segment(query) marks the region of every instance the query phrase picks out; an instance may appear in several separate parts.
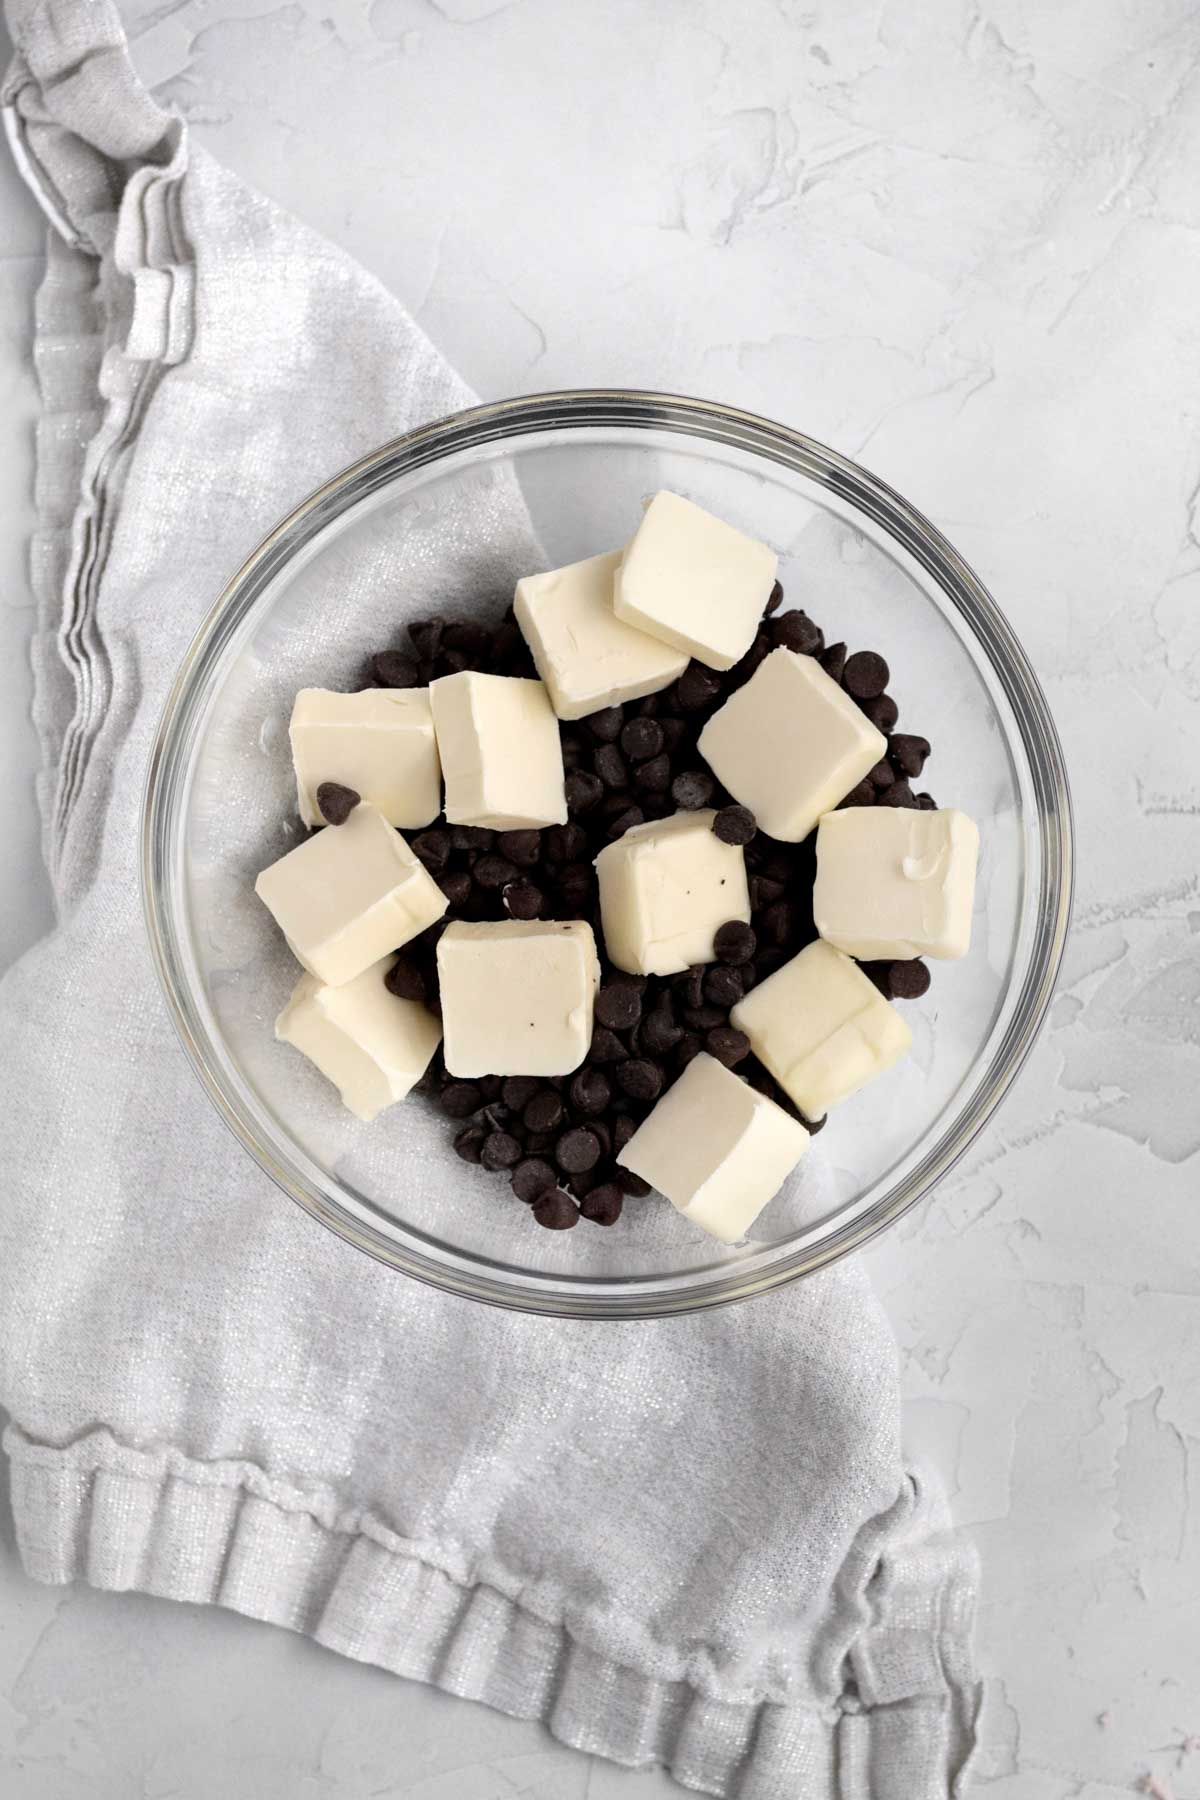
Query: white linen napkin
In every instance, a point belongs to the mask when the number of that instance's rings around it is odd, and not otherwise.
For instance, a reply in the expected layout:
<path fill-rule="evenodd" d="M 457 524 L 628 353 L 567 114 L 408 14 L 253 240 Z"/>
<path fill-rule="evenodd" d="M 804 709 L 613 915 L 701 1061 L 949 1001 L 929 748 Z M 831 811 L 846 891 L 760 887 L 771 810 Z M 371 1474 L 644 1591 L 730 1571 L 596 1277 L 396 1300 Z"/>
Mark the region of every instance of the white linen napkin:
<path fill-rule="evenodd" d="M 170 677 L 220 581 L 278 516 L 341 464 L 401 430 L 472 399 L 399 304 L 362 270 L 202 155 L 137 82 L 108 0 L 7 0 L 17 56 L 3 93 L 12 150 L 53 223 L 34 346 L 44 403 L 38 469 L 36 712 L 44 753 L 40 798 L 60 923 L 0 984 L 8 1100 L 0 1200 L 0 1373 L 19 1547 L 31 1576 L 220 1604 L 310 1634 L 334 1649 L 545 1724 L 565 1743 L 628 1763 L 664 1762 L 686 1786 L 746 1800 L 929 1800 L 960 1791 L 978 1704 L 970 1654 L 975 1561 L 947 1531 L 937 1491 L 902 1465 L 895 1347 L 861 1273 L 849 1266 L 736 1309 L 656 1323 L 587 1325 L 506 1314 L 446 1297 L 377 1266 L 309 1221 L 243 1154 L 206 1103 L 171 1032 L 145 947 L 137 888 L 136 825 L 148 751 Z"/>

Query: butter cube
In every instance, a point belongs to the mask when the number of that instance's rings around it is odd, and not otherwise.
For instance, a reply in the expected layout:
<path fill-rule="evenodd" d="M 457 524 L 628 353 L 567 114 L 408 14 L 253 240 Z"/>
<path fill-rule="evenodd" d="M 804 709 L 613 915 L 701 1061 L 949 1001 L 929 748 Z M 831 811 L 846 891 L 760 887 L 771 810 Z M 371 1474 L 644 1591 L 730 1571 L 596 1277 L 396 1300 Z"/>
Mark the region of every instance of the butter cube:
<path fill-rule="evenodd" d="M 731 1023 L 749 1037 L 753 1050 L 807 1118 L 815 1120 L 894 1064 L 911 1047 L 912 1035 L 905 1021 L 850 958 L 818 939 L 746 995 L 730 1012 Z"/>
<path fill-rule="evenodd" d="M 514 605 L 515 615 L 559 719 L 571 720 L 657 692 L 675 680 L 687 666 L 688 656 L 617 618 L 613 605 L 614 577 L 623 553 L 617 550 L 517 581 Z"/>
<path fill-rule="evenodd" d="M 506 829 L 547 826 L 567 822 L 565 779 L 557 719 L 542 681 L 464 671 L 432 682 L 429 692 L 445 785 L 445 815 L 448 822 Z"/>
<path fill-rule="evenodd" d="M 699 736 L 699 751 L 735 799 L 752 810 L 761 829 L 778 841 L 799 842 L 887 753 L 886 739 L 812 657 L 780 648 L 768 655 L 751 678 L 709 720 Z"/>
<path fill-rule="evenodd" d="M 669 1088 L 618 1156 L 616 1161 L 652 1184 L 690 1221 L 724 1243 L 738 1242 L 807 1150 L 809 1135 L 804 1126 L 705 1052 L 693 1058 L 680 1078 Z"/>
<path fill-rule="evenodd" d="M 446 911 L 448 901 L 404 840 L 376 808 L 365 803 L 355 808 L 345 824 L 320 831 L 259 874 L 254 889 L 273 915 L 302 966 L 326 985 L 339 986 L 352 980 L 380 958 L 416 936 Z"/>
<path fill-rule="evenodd" d="M 594 996 L 599 983 L 599 962 L 592 930 L 586 922 L 507 921 L 494 923 L 451 923 L 441 936 L 437 953 L 446 1068 L 457 1077 L 486 1075 L 565 1075 L 582 1065 L 592 1041 Z"/>
<path fill-rule="evenodd" d="M 605 945 L 610 959 L 623 972 L 666 976 L 714 959 L 714 934 L 727 920 L 750 921 L 751 912 L 742 847 L 723 843 L 713 832 L 714 810 L 695 810 L 632 827 L 595 858 Z"/>
<path fill-rule="evenodd" d="M 338 782 L 358 792 L 362 799 L 374 804 L 392 826 L 416 828 L 430 824 L 441 811 L 440 767 L 427 689 L 396 690 L 370 689 L 347 694 L 309 687 L 298 692 L 291 717 L 290 735 L 301 819 L 310 827 L 324 824 L 317 802 L 317 788 L 326 781 Z"/>
<path fill-rule="evenodd" d="M 388 991 L 383 980 L 396 958 L 387 956 L 341 987 L 326 986 L 309 973 L 302 976 L 276 1022 L 275 1037 L 298 1048 L 339 1090 L 344 1105 L 361 1120 L 370 1121 L 384 1108 L 404 1098 L 424 1073 L 441 1039 L 441 1029 L 433 1015 L 421 1004 L 397 998 Z"/>
<path fill-rule="evenodd" d="M 817 831 L 817 868 L 813 900 L 815 924 L 822 938 L 847 954 L 860 959 L 916 958 L 954 959 L 965 955 L 969 948 L 979 833 L 970 817 L 953 809 L 926 811 L 887 807 L 853 807 L 825 814 Z"/>
<path fill-rule="evenodd" d="M 679 495 L 663 490 L 652 499 L 622 559 L 613 592 L 616 616 L 718 670 L 728 669 L 750 649 L 776 577 L 777 557 L 772 550 Z"/>

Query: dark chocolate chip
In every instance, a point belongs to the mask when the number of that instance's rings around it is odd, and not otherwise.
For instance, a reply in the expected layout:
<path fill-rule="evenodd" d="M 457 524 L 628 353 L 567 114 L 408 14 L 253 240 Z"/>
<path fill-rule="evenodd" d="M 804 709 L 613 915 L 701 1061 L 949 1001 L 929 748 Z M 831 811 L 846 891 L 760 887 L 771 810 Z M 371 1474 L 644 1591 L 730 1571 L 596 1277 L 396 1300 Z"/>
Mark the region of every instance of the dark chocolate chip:
<path fill-rule="evenodd" d="M 566 1110 L 560 1096 L 552 1089 L 543 1089 L 524 1107 L 523 1122 L 530 1133 L 540 1135 L 556 1132 L 566 1118 Z"/>
<path fill-rule="evenodd" d="M 839 801 L 836 810 L 874 805 L 878 791 L 869 779 L 864 779 Z"/>
<path fill-rule="evenodd" d="M 581 1202 L 579 1210 L 582 1217 L 601 1226 L 612 1226 L 620 1219 L 623 1205 L 623 1193 L 614 1181 L 596 1186 Z"/>
<path fill-rule="evenodd" d="M 445 829 L 435 827 L 418 834 L 412 841 L 411 848 L 427 870 L 436 875 L 445 868 L 451 853 L 451 834 Z"/>
<path fill-rule="evenodd" d="M 500 1097 L 503 1104 L 515 1112 L 521 1112 L 527 1105 L 541 1090 L 541 1082 L 538 1077 L 517 1075 L 504 1078 L 501 1086 Z"/>
<path fill-rule="evenodd" d="M 625 719 L 623 707 L 619 705 L 613 705 L 589 716 L 583 721 L 595 740 L 605 744 L 613 744 L 621 734 Z"/>
<path fill-rule="evenodd" d="M 564 825 L 551 827 L 543 835 L 543 851 L 548 862 L 559 864 L 578 862 L 584 857 L 588 847 L 586 831 L 575 822 Z"/>
<path fill-rule="evenodd" d="M 821 666 L 834 681 L 841 681 L 844 672 L 847 656 L 847 645 L 842 641 L 826 647 L 820 658 Z"/>
<path fill-rule="evenodd" d="M 892 785 L 897 778 L 894 771 L 886 756 L 873 766 L 865 779 L 871 782 L 873 786 L 879 789 L 884 789 Z"/>
<path fill-rule="evenodd" d="M 628 1054 L 626 1048 L 612 1030 L 597 1024 L 594 1030 L 589 1054 L 592 1061 L 598 1064 L 610 1064 L 623 1060 Z"/>
<path fill-rule="evenodd" d="M 427 620 L 413 622 L 407 628 L 408 635 L 418 655 L 425 658 L 434 658 L 439 653 L 446 624 L 445 619 L 438 614 Z"/>
<path fill-rule="evenodd" d="M 586 1128 L 595 1135 L 599 1143 L 602 1157 L 610 1157 L 612 1152 L 612 1130 L 605 1116 L 595 1116 L 588 1119 Z M 596 1177 L 599 1178 L 599 1170 Z"/>
<path fill-rule="evenodd" d="M 668 1005 L 664 1002 L 647 1013 L 641 1025 L 640 1047 L 654 1055 L 662 1055 L 674 1047 L 681 1039 L 683 1031 L 671 1014 Z"/>
<path fill-rule="evenodd" d="M 777 611 L 781 604 L 784 596 L 784 591 L 780 582 L 776 579 L 771 590 L 764 611 L 764 616 L 769 616 Z"/>
<path fill-rule="evenodd" d="M 781 900 L 774 903 L 765 910 L 759 922 L 759 932 L 768 944 L 780 947 L 786 946 L 791 940 L 795 932 L 797 916 L 795 907 L 788 900 Z"/>
<path fill-rule="evenodd" d="M 616 1179 L 617 1183 L 626 1196 L 642 1198 L 653 1192 L 650 1183 L 630 1169 L 622 1167 L 617 1170 Z"/>
<path fill-rule="evenodd" d="M 503 1083 L 503 1078 L 496 1075 L 488 1074 L 476 1077 L 476 1084 L 479 1088 L 484 1100 L 489 1103 L 499 1101 Z"/>
<path fill-rule="evenodd" d="M 420 672 L 415 660 L 397 650 L 385 650 L 372 657 L 371 667 L 376 682 L 383 687 L 402 689 L 420 685 Z"/>
<path fill-rule="evenodd" d="M 511 1185 L 518 1198 L 527 1203 L 532 1203 L 549 1190 L 558 1186 L 558 1174 L 548 1162 L 538 1157 L 530 1157 L 519 1162 L 513 1170 L 511 1177 Z"/>
<path fill-rule="evenodd" d="M 694 661 L 686 668 L 675 687 L 676 700 L 681 711 L 688 713 L 702 711 L 716 699 L 722 690 L 720 677 L 702 665 Z"/>
<path fill-rule="evenodd" d="M 490 648 L 491 634 L 486 627 L 472 620 L 462 620 L 447 625 L 443 635 L 443 642 L 446 647 L 466 654 L 478 662 Z"/>
<path fill-rule="evenodd" d="M 704 1040 L 700 1033 L 693 1031 L 687 1031 L 677 1046 L 674 1054 L 678 1065 L 681 1069 L 686 1067 L 703 1050 Z"/>
<path fill-rule="evenodd" d="M 519 1140 L 509 1132 L 502 1130 L 493 1130 L 485 1139 L 482 1147 L 480 1160 L 483 1167 L 492 1172 L 512 1168 L 522 1157 L 522 1147 Z"/>
<path fill-rule="evenodd" d="M 815 1120 L 811 1120 L 801 1114 L 802 1121 L 810 1135 L 815 1135 L 825 1128 L 827 1121 L 827 1115 L 823 1115 Z"/>
<path fill-rule="evenodd" d="M 596 1170 L 576 1172 L 567 1177 L 566 1185 L 577 1199 L 583 1199 L 600 1181 L 600 1172 Z"/>
<path fill-rule="evenodd" d="M 891 963 L 884 960 L 865 960 L 859 963 L 860 971 L 866 975 L 885 998 L 890 998 L 890 977 Z"/>
<path fill-rule="evenodd" d="M 773 621 L 769 629 L 772 640 L 777 647 L 783 647 L 797 653 L 816 655 L 824 646 L 823 632 L 802 610 L 797 609 L 781 615 Z"/>
<path fill-rule="evenodd" d="M 602 986 L 596 994 L 594 1007 L 595 1017 L 599 1024 L 614 1031 L 627 1030 L 636 1025 L 642 1014 L 642 1003 L 640 991 L 630 984 L 609 982 Z"/>
<path fill-rule="evenodd" d="M 338 826 L 344 824 L 361 801 L 361 795 L 354 789 L 333 780 L 319 783 L 316 796 L 318 809 L 328 825 Z"/>
<path fill-rule="evenodd" d="M 533 1217 L 539 1226 L 551 1230 L 570 1229 L 578 1223 L 578 1209 L 567 1194 L 556 1187 L 547 1191 L 534 1201 L 531 1209 Z"/>
<path fill-rule="evenodd" d="M 639 805 L 630 805 L 610 820 L 606 828 L 606 835 L 610 841 L 616 841 L 628 831 L 645 822 L 645 812 Z"/>
<path fill-rule="evenodd" d="M 720 962 L 734 966 L 746 963 L 753 957 L 757 946 L 756 934 L 750 924 L 737 920 L 730 920 L 719 927 L 714 937 L 714 951 Z"/>
<path fill-rule="evenodd" d="M 467 1126 L 456 1135 L 454 1141 L 454 1150 L 463 1160 L 476 1165 L 480 1163 L 483 1145 L 488 1134 L 485 1128 L 473 1124 Z"/>
<path fill-rule="evenodd" d="M 927 792 L 921 792 L 915 796 L 917 808 L 921 810 L 937 810 L 937 804 L 933 796 Z"/>
<path fill-rule="evenodd" d="M 929 970 L 923 961 L 916 959 L 894 960 L 890 965 L 888 983 L 890 996 L 894 999 L 917 999 L 928 991 L 931 979 Z"/>
<path fill-rule="evenodd" d="M 931 751 L 929 741 L 918 735 L 908 734 L 894 734 L 889 742 L 889 754 L 902 774 L 911 778 L 920 776 Z"/>
<path fill-rule="evenodd" d="M 496 850 L 512 863 L 522 868 L 530 868 L 537 864 L 542 854 L 541 833 L 535 829 L 518 829 L 499 833 L 496 840 Z"/>
<path fill-rule="evenodd" d="M 877 794 L 877 802 L 880 806 L 910 808 L 916 807 L 916 800 L 907 781 L 897 781 Z"/>
<path fill-rule="evenodd" d="M 544 904 L 544 896 L 541 889 L 528 880 L 522 879 L 509 884 L 503 889 L 502 898 L 504 906 L 510 917 L 520 920 L 534 920 L 541 916 Z"/>
<path fill-rule="evenodd" d="M 899 716 L 898 707 L 894 699 L 888 694 L 883 694 L 876 697 L 860 702 L 860 709 L 875 727 L 886 736 L 893 731 Z"/>
<path fill-rule="evenodd" d="M 620 735 L 620 746 L 625 755 L 634 763 L 640 763 L 656 756 L 663 750 L 665 740 L 661 725 L 654 718 L 638 717 L 625 724 Z"/>
<path fill-rule="evenodd" d="M 578 1174 L 588 1171 L 594 1167 L 601 1153 L 601 1145 L 598 1135 L 587 1127 L 575 1127 L 562 1134 L 556 1142 L 555 1155 L 559 1168 L 570 1174 Z"/>
<path fill-rule="evenodd" d="M 664 753 L 653 757 L 635 768 L 633 776 L 633 786 L 640 792 L 650 794 L 665 793 L 669 786 L 671 778 L 671 767 L 669 756 Z"/>
<path fill-rule="evenodd" d="M 452 1080 L 441 1090 L 440 1103 L 443 1110 L 448 1116 L 455 1118 L 464 1118 L 478 1111 L 484 1102 L 484 1096 L 475 1082 Z"/>
<path fill-rule="evenodd" d="M 750 1039 L 742 1032 L 732 1027 L 724 1026 L 709 1030 L 705 1040 L 705 1047 L 709 1054 L 728 1068 L 732 1068 L 750 1053 Z"/>
<path fill-rule="evenodd" d="M 465 870 L 456 870 L 442 872 L 437 878 L 439 886 L 451 909 L 460 908 L 466 904 L 471 894 L 472 884 L 470 874 Z"/>
<path fill-rule="evenodd" d="M 870 651 L 859 651 L 847 658 L 842 677 L 842 685 L 857 700 L 868 700 L 882 695 L 887 686 L 890 673 L 888 665 L 882 656 Z"/>
<path fill-rule="evenodd" d="M 386 988 L 398 998 L 409 1001 L 424 1001 L 427 993 L 427 984 L 425 976 L 419 965 L 412 958 L 401 955 L 387 972 L 384 978 Z"/>
<path fill-rule="evenodd" d="M 505 858 L 494 853 L 488 853 L 481 856 L 475 864 L 473 870 L 474 881 L 481 887 L 488 890 L 497 890 L 516 880 L 518 872 L 514 865 Z"/>
<path fill-rule="evenodd" d="M 594 771 L 605 787 L 611 790 L 621 790 L 627 787 L 629 776 L 628 767 L 615 743 L 604 743 L 596 750 L 592 758 Z"/>
<path fill-rule="evenodd" d="M 637 1129 L 637 1122 L 632 1118 L 626 1115 L 615 1115 L 613 1123 L 613 1146 L 614 1154 L 619 1154 L 625 1147 L 634 1135 Z"/>
<path fill-rule="evenodd" d="M 662 1089 L 663 1077 L 658 1065 L 646 1058 L 632 1058 L 616 1066 L 615 1075 L 618 1086 L 632 1099 L 640 1101 L 653 1101 Z"/>
<path fill-rule="evenodd" d="M 703 999 L 703 983 L 708 965 L 701 964 L 693 966 L 672 978 L 672 986 L 682 1006 L 699 1006 Z"/>
<path fill-rule="evenodd" d="M 750 809 L 740 805 L 731 805 L 719 809 L 714 816 L 712 827 L 714 833 L 723 843 L 734 846 L 748 844 L 756 834 L 757 826 L 754 814 Z"/>
<path fill-rule="evenodd" d="M 495 840 L 495 832 L 489 828 L 471 825 L 456 825 L 450 829 L 451 847 L 456 850 L 472 852 L 486 851 L 492 848 Z"/>
<path fill-rule="evenodd" d="M 677 775 L 671 784 L 671 793 L 678 807 L 687 810 L 695 810 L 707 807 L 711 802 L 715 789 L 714 778 L 704 770 L 690 770 Z"/>
<path fill-rule="evenodd" d="M 572 1106 L 579 1112 L 589 1116 L 597 1116 L 603 1113 L 611 1102 L 612 1090 L 607 1078 L 598 1067 L 584 1067 L 574 1076 L 569 1089 L 569 1095 Z"/>
<path fill-rule="evenodd" d="M 744 986 L 741 975 L 735 967 L 718 962 L 709 968 L 705 978 L 704 991 L 706 1000 L 714 1005 L 728 1010 L 742 997 Z"/>
<path fill-rule="evenodd" d="M 595 887 L 595 875 L 590 863 L 569 864 L 560 871 L 557 884 L 559 894 L 563 902 L 572 912 L 573 916 L 581 916 L 591 901 Z"/>
<path fill-rule="evenodd" d="M 727 1009 L 719 1006 L 703 1004 L 697 1008 L 685 1007 L 682 1014 L 685 1024 L 692 1030 L 705 1033 L 719 1026 L 724 1022 Z"/>
<path fill-rule="evenodd" d="M 567 805 L 571 813 L 584 813 L 598 803 L 604 792 L 604 784 L 598 776 L 583 770 L 572 770 L 566 775 L 565 786 Z"/>

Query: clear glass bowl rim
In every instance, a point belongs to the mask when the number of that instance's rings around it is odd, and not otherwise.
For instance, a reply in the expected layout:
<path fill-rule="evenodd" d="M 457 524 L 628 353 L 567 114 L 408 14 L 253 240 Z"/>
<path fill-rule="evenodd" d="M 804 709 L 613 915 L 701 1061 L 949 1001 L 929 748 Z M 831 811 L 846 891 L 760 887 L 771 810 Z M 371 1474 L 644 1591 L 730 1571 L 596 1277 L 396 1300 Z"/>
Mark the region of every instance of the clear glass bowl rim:
<path fill-rule="evenodd" d="M 195 635 L 168 694 L 148 766 L 142 811 L 141 864 L 143 903 L 152 956 L 174 1026 L 201 1083 L 225 1123 L 275 1183 L 317 1220 L 359 1249 L 408 1275 L 461 1296 L 521 1311 L 577 1318 L 646 1318 L 699 1310 L 752 1297 L 817 1271 L 868 1243 L 924 1197 L 968 1149 L 999 1104 L 1032 1047 L 1051 1000 L 1070 925 L 1074 860 L 1072 810 L 1064 756 L 1044 693 L 1014 632 L 989 592 L 942 533 L 892 488 L 852 461 L 797 430 L 721 403 L 648 391 L 599 388 L 547 392 L 480 405 L 401 434 L 332 477 L 274 528 L 233 576 Z M 252 1128 L 208 1046 L 207 1027 L 191 993 L 171 902 L 173 834 L 186 806 L 191 749 L 208 695 L 208 677 L 261 594 L 295 553 L 349 507 L 398 476 L 459 452 L 532 433 L 616 426 L 678 433 L 747 451 L 808 477 L 864 512 L 902 545 L 936 582 L 998 682 L 1012 710 L 1032 781 L 1040 855 L 1028 965 L 1006 1029 L 973 1092 L 923 1157 L 869 1208 L 822 1239 L 755 1269 L 691 1278 L 582 1279 L 491 1269 L 468 1257 L 440 1259 L 336 1202 Z"/>

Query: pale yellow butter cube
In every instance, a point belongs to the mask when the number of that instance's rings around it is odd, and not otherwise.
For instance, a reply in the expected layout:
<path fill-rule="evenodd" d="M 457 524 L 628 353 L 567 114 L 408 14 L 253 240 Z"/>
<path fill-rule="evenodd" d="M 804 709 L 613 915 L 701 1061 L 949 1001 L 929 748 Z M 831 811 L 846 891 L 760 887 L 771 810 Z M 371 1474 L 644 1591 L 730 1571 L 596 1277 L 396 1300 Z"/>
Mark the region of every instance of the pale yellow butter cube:
<path fill-rule="evenodd" d="M 751 678 L 709 719 L 699 738 L 699 751 L 734 798 L 754 812 L 759 827 L 778 841 L 801 842 L 823 814 L 833 809 L 887 752 L 886 739 L 812 657 L 780 648 L 768 655 Z"/>
<path fill-rule="evenodd" d="M 433 681 L 429 691 L 445 787 L 445 817 L 450 824 L 471 824 L 500 829 L 536 828 L 567 822 L 565 779 L 558 722 L 542 681 L 465 671 Z"/>
<path fill-rule="evenodd" d="M 563 1075 L 582 1065 L 591 1043 L 595 991 L 599 983 L 599 962 L 591 927 L 583 921 L 506 921 L 493 923 L 451 923 L 441 936 L 437 953 L 446 1070 L 455 1076 L 504 1075 Z"/>
<path fill-rule="evenodd" d="M 370 1121 L 386 1107 L 404 1098 L 425 1072 L 441 1038 L 441 1027 L 422 1004 L 397 998 L 386 989 L 384 978 L 396 959 L 388 955 L 349 982 L 333 988 L 310 974 L 303 974 L 276 1023 L 275 1038 L 298 1048 L 339 1091 L 344 1105 L 361 1120 Z"/>
<path fill-rule="evenodd" d="M 571 720 L 657 692 L 675 680 L 687 666 L 688 656 L 616 617 L 613 604 L 614 577 L 623 553 L 617 550 L 517 581 L 514 604 L 515 616 L 560 719 Z"/>
<path fill-rule="evenodd" d="M 665 490 L 654 496 L 623 555 L 614 586 L 614 607 L 618 618 L 720 671 L 730 668 L 750 649 L 776 577 L 777 558 L 773 550 L 683 497 Z"/>
<path fill-rule="evenodd" d="M 808 1149 L 809 1135 L 804 1126 L 705 1052 L 690 1061 L 682 1076 L 669 1088 L 618 1156 L 616 1161 L 652 1184 L 691 1222 L 725 1243 L 738 1242 Z"/>
<path fill-rule="evenodd" d="M 724 844 L 713 832 L 714 810 L 695 810 L 635 826 L 602 850 L 595 861 L 606 950 L 615 967 L 629 973 L 665 976 L 714 959 L 714 933 L 727 921 L 749 922 L 751 914 L 744 856 L 740 846 Z"/>
<path fill-rule="evenodd" d="M 297 693 L 289 726 L 301 819 L 310 827 L 324 824 L 317 802 L 317 789 L 323 782 L 336 782 L 355 790 L 363 800 L 374 804 L 392 826 L 416 829 L 430 824 L 441 811 L 440 769 L 428 689 L 370 689 L 349 693 L 310 688 Z"/>
<path fill-rule="evenodd" d="M 818 939 L 746 995 L 730 1012 L 731 1023 L 746 1034 L 755 1053 L 807 1118 L 816 1120 L 894 1064 L 911 1047 L 912 1035 L 904 1019 L 849 957 Z"/>
<path fill-rule="evenodd" d="M 954 809 L 924 810 L 875 806 L 834 811 L 821 818 L 817 834 L 817 868 L 813 898 L 814 920 L 822 938 L 847 954 L 860 959 L 960 958 L 969 948 L 979 835 L 970 817 Z"/>
<path fill-rule="evenodd" d="M 380 958 L 415 937 L 447 910 L 447 900 L 400 834 L 391 827 L 376 808 L 365 803 L 355 808 L 345 824 L 320 831 L 259 874 L 254 890 L 273 915 L 299 962 L 321 981 L 335 987 L 352 980 Z"/>

